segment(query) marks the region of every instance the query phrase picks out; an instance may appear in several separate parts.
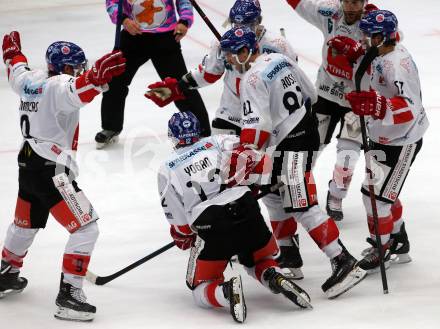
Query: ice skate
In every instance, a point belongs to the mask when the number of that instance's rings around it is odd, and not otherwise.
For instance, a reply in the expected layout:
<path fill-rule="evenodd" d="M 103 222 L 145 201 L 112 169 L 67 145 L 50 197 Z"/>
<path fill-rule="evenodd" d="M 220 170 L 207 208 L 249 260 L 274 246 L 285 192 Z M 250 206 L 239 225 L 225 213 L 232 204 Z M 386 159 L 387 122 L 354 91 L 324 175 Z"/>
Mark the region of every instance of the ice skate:
<path fill-rule="evenodd" d="M 376 242 L 370 238 L 366 240 L 371 243 L 373 247 L 368 248 L 368 253 L 365 254 L 363 259 L 360 260 L 358 264 L 362 269 L 366 271 L 370 274 L 379 272 L 380 268 L 379 249 L 375 246 L 377 246 Z M 390 266 L 390 256 L 389 241 L 386 245 L 382 247 L 384 251 L 384 265 L 387 270 Z"/>
<path fill-rule="evenodd" d="M 302 308 L 312 308 L 310 296 L 300 287 L 294 283 L 282 274 L 277 272 L 275 268 L 271 267 L 265 271 L 263 275 L 263 279 L 269 283 L 269 287 L 273 293 L 277 294 L 280 293 L 282 294 L 291 301 L 298 306 Z"/>
<path fill-rule="evenodd" d="M 27 285 L 28 281 L 24 278 L 19 276 L 19 272 L 11 272 L 12 266 L 8 263 L 2 260 L 1 264 L 0 275 L 0 299 L 5 297 L 9 295 L 16 294 L 22 292 Z"/>
<path fill-rule="evenodd" d="M 58 295 L 56 299 L 56 304 L 58 308 L 54 315 L 56 319 L 64 320 L 84 322 L 88 322 L 93 320 L 96 312 L 96 307 L 87 303 L 85 294 L 81 288 L 77 288 L 63 281 L 64 276 L 62 273 L 60 284 L 60 289 Z"/>
<path fill-rule="evenodd" d="M 102 149 L 110 145 L 118 142 L 119 138 L 120 131 L 105 130 L 105 129 L 100 132 L 97 133 L 95 137 L 96 144 L 96 148 L 98 149 Z"/>
<path fill-rule="evenodd" d="M 339 296 L 352 288 L 365 278 L 367 272 L 360 268 L 357 264 L 357 260 L 344 248 L 341 254 L 331 259 L 331 264 L 333 273 L 325 282 L 322 286 L 322 289 L 326 295 L 328 299 L 333 299 Z"/>
<path fill-rule="evenodd" d="M 296 234 L 292 239 L 292 246 L 280 246 L 280 256 L 276 260 L 282 270 L 284 275 L 289 279 L 294 280 L 299 280 L 305 278 L 301 268 L 303 266 L 303 262 L 300 254 L 299 247 L 299 236 Z"/>
<path fill-rule="evenodd" d="M 229 301 L 230 305 L 230 312 L 233 318 L 236 322 L 243 323 L 246 318 L 246 306 L 242 286 L 241 276 L 237 276 L 232 278 L 228 281 L 222 284 L 223 292 L 225 298 Z"/>

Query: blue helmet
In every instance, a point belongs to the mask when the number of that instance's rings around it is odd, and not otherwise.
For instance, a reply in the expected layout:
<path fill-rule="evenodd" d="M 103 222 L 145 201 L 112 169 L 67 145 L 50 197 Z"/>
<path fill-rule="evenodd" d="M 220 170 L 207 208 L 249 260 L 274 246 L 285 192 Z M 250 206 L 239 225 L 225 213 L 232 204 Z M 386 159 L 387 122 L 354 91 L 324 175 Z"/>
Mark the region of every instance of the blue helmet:
<path fill-rule="evenodd" d="M 385 10 L 377 10 L 369 13 L 361 19 L 359 27 L 361 31 L 362 31 L 370 37 L 374 34 L 380 33 L 384 37 L 384 41 L 396 40 L 398 28 L 398 21 L 396 17 L 392 12 Z"/>
<path fill-rule="evenodd" d="M 220 43 L 221 49 L 225 52 L 229 52 L 233 54 L 237 54 L 242 48 L 247 48 L 254 53 L 257 51 L 258 47 L 257 38 L 255 32 L 248 27 L 236 27 L 227 31 L 222 37 Z"/>
<path fill-rule="evenodd" d="M 192 112 L 188 111 L 186 112 L 180 112 L 173 114 L 168 123 L 168 136 L 176 148 L 179 147 L 191 145 L 199 140 L 200 136 L 200 123 L 196 116 Z"/>
<path fill-rule="evenodd" d="M 258 24 L 261 17 L 261 8 L 258 0 L 237 0 L 232 7 L 229 13 L 229 19 L 232 24 L 237 24 L 241 26 L 244 25 L 249 25 Z"/>
<path fill-rule="evenodd" d="M 54 72 L 59 74 L 63 73 L 65 65 L 69 65 L 74 68 L 80 68 L 85 69 L 87 65 L 87 61 L 84 53 L 82 49 L 77 45 L 71 42 L 58 41 L 51 44 L 48 48 L 46 52 L 46 62 L 47 62 L 49 71 Z"/>

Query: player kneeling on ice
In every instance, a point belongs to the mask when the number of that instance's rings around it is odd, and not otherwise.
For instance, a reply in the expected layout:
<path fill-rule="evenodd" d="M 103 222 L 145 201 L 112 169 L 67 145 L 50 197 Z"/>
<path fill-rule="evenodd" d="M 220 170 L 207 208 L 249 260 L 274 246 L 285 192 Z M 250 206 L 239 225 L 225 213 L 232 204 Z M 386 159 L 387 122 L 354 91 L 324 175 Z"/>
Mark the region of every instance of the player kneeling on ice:
<path fill-rule="evenodd" d="M 344 247 L 339 238 L 339 231 L 333 219 L 325 214 L 320 208 L 317 201 L 317 194 L 312 172 L 313 162 L 319 147 L 319 136 L 316 117 L 311 113 L 311 106 L 317 99 L 315 88 L 295 61 L 281 54 L 260 54 L 256 34 L 248 28 L 233 28 L 224 34 L 221 40 L 221 47 L 228 62 L 238 70 L 246 72 L 240 85 L 240 97 L 242 105 L 242 128 L 240 136 L 241 148 L 245 150 L 271 150 L 274 160 L 271 176 L 272 185 L 281 182 L 285 184 L 280 190 L 284 210 L 290 213 L 302 225 L 322 251 L 327 255 L 331 262 L 333 273 L 321 287 L 329 298 L 335 298 L 353 287 L 365 277 L 366 273 L 356 265 L 357 261 Z"/>
<path fill-rule="evenodd" d="M 121 52 L 113 52 L 99 59 L 91 69 L 87 71 L 87 61 L 82 49 L 73 43 L 61 41 L 51 44 L 46 53 L 48 72 L 31 70 L 28 66 L 26 57 L 22 54 L 19 33 L 14 31 L 4 36 L 2 48 L 10 85 L 15 92 L 20 95 L 21 102 L 19 110 L 21 128 L 24 139 L 18 156 L 19 174 L 19 188 L 14 221 L 9 227 L 2 252 L 0 275 L 0 298 L 23 291 L 27 284 L 27 280 L 19 275 L 23 260 L 38 231 L 46 226 L 49 213 L 69 231 L 70 235 L 64 252 L 59 293 L 56 299 L 57 311 L 54 317 L 65 320 L 92 321 L 96 312 L 96 307 L 87 303 L 82 288 L 82 284 L 99 231 L 96 221 L 98 217 L 89 201 L 74 180 L 77 175 L 77 166 L 74 158 L 78 137 L 79 109 L 92 101 L 94 97 L 101 93 L 108 82 L 125 70 L 125 60 Z"/>
<path fill-rule="evenodd" d="M 221 50 L 220 43 L 217 39 L 211 45 L 209 53 L 204 57 L 199 67 L 190 71 L 179 80 L 167 78 L 163 81 L 149 85 L 150 90 L 144 95 L 160 106 L 164 106 L 175 100 L 185 96 L 185 91 L 191 89 L 197 89 L 214 83 L 224 76 L 224 84 L 219 106 L 212 122 L 212 134 L 229 134 L 240 135 L 241 129 L 241 118 L 242 106 L 240 102 L 239 84 L 245 73 L 235 69 L 228 64 Z M 299 237 L 297 233 L 297 223 L 290 213 L 286 213 L 282 206 L 282 201 L 278 191 L 266 195 L 262 200 L 267 209 L 272 228 L 280 250 L 280 254 L 277 260 L 285 275 L 291 278 L 300 279 L 304 277 L 301 269 L 303 263 L 299 247 Z M 230 10 L 228 20 L 234 27 L 245 26 L 253 30 L 256 34 L 261 52 L 266 53 L 274 52 L 283 54 L 297 62 L 297 55 L 287 40 L 266 28 L 262 23 L 262 10 L 258 1 L 248 0 L 236 0 Z"/>
<path fill-rule="evenodd" d="M 378 47 L 379 55 L 372 63 L 372 77 L 369 91 L 351 92 L 346 95 L 354 113 L 358 115 L 368 116 L 367 125 L 372 156 L 372 170 L 374 174 L 374 186 L 381 242 L 384 251 L 386 266 L 391 261 L 399 263 L 404 263 L 412 261 L 408 254 L 410 246 L 402 216 L 402 204 L 398 198 L 411 166 L 422 146 L 422 138 L 429 125 L 425 111 L 422 104 L 420 82 L 417 68 L 410 54 L 401 43 L 396 43 L 398 24 L 397 18 L 393 13 L 383 10 L 378 10 L 370 13 L 361 20 L 359 27 L 365 34 L 371 45 Z M 364 204 L 367 212 L 368 224 L 371 238 L 366 239 L 373 246 L 363 251 L 364 258 L 359 262 L 360 267 L 370 272 L 378 271 L 380 265 L 378 248 L 375 238 L 373 220 L 373 213 L 367 184 L 362 189 Z"/>
<path fill-rule="evenodd" d="M 239 147 L 239 137 L 231 135 L 217 135 L 200 139 L 200 125 L 196 117 L 191 112 L 175 113 L 168 122 L 168 134 L 173 143 L 175 150 L 161 167 L 158 176 L 158 186 L 165 215 L 171 226 L 170 232 L 178 247 L 184 250 L 192 246 L 187 275 L 187 283 L 192 292 L 196 304 L 202 307 L 229 307 L 235 321 L 244 323 L 246 316 L 246 308 L 240 275 L 225 281 L 223 273 L 231 256 L 237 255 L 249 273 L 274 293 L 280 293 L 297 305 L 303 308 L 311 307 L 310 298 L 306 292 L 283 275 L 273 256 L 278 250 L 275 240 L 262 217 L 258 203 L 247 186 L 237 185 L 252 173 L 260 174 L 267 170 L 271 160 L 262 152 L 255 150 L 245 150 Z"/>

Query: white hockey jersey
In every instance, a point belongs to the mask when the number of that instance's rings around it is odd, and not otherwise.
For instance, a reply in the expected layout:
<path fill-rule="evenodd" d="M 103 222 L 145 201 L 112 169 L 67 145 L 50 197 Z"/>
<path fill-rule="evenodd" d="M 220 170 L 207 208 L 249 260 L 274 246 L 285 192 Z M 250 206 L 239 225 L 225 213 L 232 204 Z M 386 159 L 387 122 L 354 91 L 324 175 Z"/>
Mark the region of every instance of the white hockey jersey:
<path fill-rule="evenodd" d="M 229 66 L 221 52 L 219 41 L 215 40 L 211 45 L 210 52 L 205 57 L 197 70 L 191 70 L 191 74 L 199 87 L 203 87 L 218 81 L 224 73 L 224 86 L 219 107 L 216 112 L 216 118 L 220 118 L 240 127 L 241 114 L 240 93 L 240 84 L 243 74 L 234 69 L 230 64 Z M 261 53 L 281 53 L 297 62 L 298 57 L 287 40 L 283 37 L 267 30 L 263 28 L 260 33 L 258 41 Z"/>
<path fill-rule="evenodd" d="M 370 117 L 367 122 L 368 130 L 370 139 L 378 143 L 390 145 L 404 145 L 414 143 L 422 138 L 429 125 L 429 122 L 422 104 L 421 90 L 419 77 L 417 68 L 411 56 L 405 47 L 398 43 L 393 51 L 382 56 L 378 56 L 372 63 L 372 73 L 371 88 L 377 91 L 383 96 L 390 100 L 392 106 L 387 111 L 383 120 L 375 120 Z"/>
<path fill-rule="evenodd" d="M 296 62 L 281 54 L 272 53 L 259 56 L 246 73 L 241 83 L 242 123 L 241 142 L 255 145 L 259 148 L 265 146 L 269 147 L 277 145 L 290 133 L 306 114 L 306 102 L 312 104 L 316 102 L 317 96 L 315 88 Z"/>
<path fill-rule="evenodd" d="M 345 100 L 344 94 L 354 90 L 354 74 L 361 59 L 358 59 L 357 63 L 350 72 L 344 72 L 338 69 L 336 62 L 343 61 L 349 66 L 348 60 L 341 55 L 334 55 L 326 43 L 335 36 L 345 36 L 357 41 L 362 41 L 362 33 L 359 28 L 359 21 L 351 25 L 346 24 L 344 18 L 340 0 L 286 0 L 301 17 L 316 27 L 323 33 L 324 39 L 322 50 L 322 62 L 318 72 L 316 86 L 319 96 L 345 107 L 350 107 L 349 103 Z M 362 89 L 368 88 L 368 77 L 366 74 L 362 82 Z"/>
<path fill-rule="evenodd" d="M 164 213 L 169 223 L 182 233 L 187 234 L 191 233 L 190 226 L 207 207 L 214 204 L 222 205 L 238 199 L 250 189 L 244 186 L 238 186 L 222 190 L 223 177 L 228 175 L 224 171 L 231 155 L 231 151 L 239 145 L 239 137 L 231 135 L 217 135 L 201 139 L 200 141 L 190 146 L 176 150 L 160 168 L 158 175 L 158 188 Z"/>
<path fill-rule="evenodd" d="M 34 151 L 40 156 L 51 161 L 61 164 L 71 169 L 74 175 L 78 176 L 78 169 L 75 159 L 79 129 L 79 109 L 90 102 L 94 97 L 104 90 L 87 82 L 84 75 L 77 78 L 64 74 L 48 77 L 47 73 L 40 70 L 31 70 L 28 66 L 25 56 L 16 56 L 7 65 L 8 77 L 11 88 L 20 96 L 19 112 L 20 116 L 20 124 L 24 141 L 28 142 Z"/>

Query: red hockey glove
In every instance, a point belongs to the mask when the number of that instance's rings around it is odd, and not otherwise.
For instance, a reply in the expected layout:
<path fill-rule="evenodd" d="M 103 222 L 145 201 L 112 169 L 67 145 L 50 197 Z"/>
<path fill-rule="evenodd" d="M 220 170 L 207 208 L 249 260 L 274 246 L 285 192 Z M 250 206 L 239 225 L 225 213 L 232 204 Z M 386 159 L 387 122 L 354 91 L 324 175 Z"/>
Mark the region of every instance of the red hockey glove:
<path fill-rule="evenodd" d="M 186 98 L 179 86 L 178 81 L 174 78 L 167 77 L 162 81 L 157 82 L 149 85 L 150 90 L 145 93 L 145 97 L 151 100 L 156 103 L 159 107 L 163 107 L 167 105 L 172 102 L 179 100 L 183 100 Z"/>
<path fill-rule="evenodd" d="M 362 116 L 369 115 L 376 119 L 384 119 L 386 111 L 390 106 L 390 102 L 385 97 L 381 95 L 376 91 L 371 91 L 351 92 L 345 95 L 347 100 L 350 104 L 353 112 L 358 115 Z"/>
<path fill-rule="evenodd" d="M 268 155 L 260 151 L 256 150 L 249 145 L 240 145 L 233 150 L 231 155 L 228 179 L 228 186 L 234 186 L 240 184 L 246 184 L 246 180 L 248 180 L 251 173 L 262 174 L 271 171 L 271 160 Z"/>
<path fill-rule="evenodd" d="M 9 34 L 4 36 L 2 45 L 3 57 L 4 62 L 11 60 L 16 56 L 20 55 L 24 55 L 21 52 L 21 45 L 19 32 L 15 31 L 14 31 Z"/>
<path fill-rule="evenodd" d="M 379 9 L 376 5 L 372 4 L 367 4 L 364 8 L 364 15 L 365 15 L 373 11 L 379 10 Z"/>
<path fill-rule="evenodd" d="M 96 61 L 92 68 L 86 72 L 86 79 L 96 86 L 100 86 L 105 84 L 111 81 L 113 77 L 121 75 L 125 71 L 126 59 L 121 51 L 114 51 L 105 55 Z"/>
<path fill-rule="evenodd" d="M 196 238 L 196 234 L 194 233 L 187 235 L 181 233 L 177 231 L 173 225 L 171 225 L 170 230 L 170 234 L 174 240 L 176 245 L 179 249 L 184 250 L 188 249 L 194 245 Z"/>
<path fill-rule="evenodd" d="M 329 40 L 327 43 L 330 47 L 334 49 L 339 53 L 347 57 L 348 60 L 353 63 L 357 61 L 361 56 L 365 54 L 365 51 L 362 46 L 361 43 L 354 40 L 348 37 L 342 36 L 336 36 Z"/>

